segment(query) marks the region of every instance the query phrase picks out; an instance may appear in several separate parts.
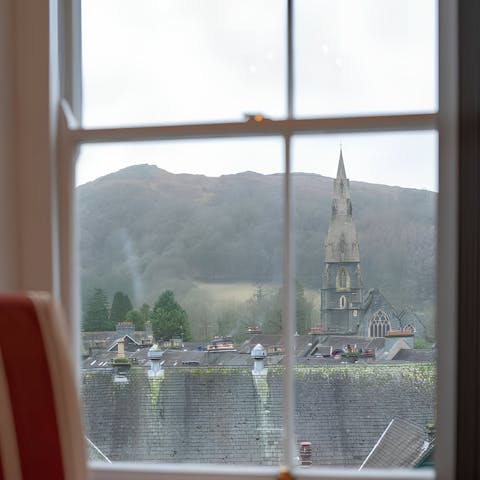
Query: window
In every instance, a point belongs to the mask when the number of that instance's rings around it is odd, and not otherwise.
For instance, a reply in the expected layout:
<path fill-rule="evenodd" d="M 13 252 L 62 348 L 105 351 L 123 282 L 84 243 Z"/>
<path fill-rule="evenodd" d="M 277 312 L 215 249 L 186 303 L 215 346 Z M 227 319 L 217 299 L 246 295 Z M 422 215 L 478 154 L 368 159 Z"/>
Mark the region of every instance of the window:
<path fill-rule="evenodd" d="M 369 333 L 370 337 L 385 337 L 388 332 L 389 332 L 391 328 L 390 321 L 387 314 L 383 311 L 377 311 L 374 315 L 370 321 L 369 328 Z"/>
<path fill-rule="evenodd" d="M 350 278 L 348 273 L 346 269 L 344 268 L 340 268 L 337 274 L 337 290 L 348 290 L 350 287 Z"/>
<path fill-rule="evenodd" d="M 236 135 L 276 135 L 283 136 L 285 141 L 286 173 L 287 179 L 285 183 L 284 198 L 289 199 L 291 194 L 288 179 L 290 171 L 290 134 L 305 131 L 321 131 L 338 130 L 334 119 L 325 119 L 321 117 L 314 119 L 310 119 L 303 124 L 294 117 L 294 112 L 289 110 L 286 123 L 264 120 L 259 121 L 255 119 L 231 125 L 227 123 L 221 126 L 207 126 L 194 124 L 188 125 L 181 125 L 175 128 L 158 126 L 154 127 L 118 128 L 76 129 L 74 133 L 74 144 L 87 143 L 94 141 L 107 141 L 113 138 L 117 141 L 153 139 L 160 138 L 194 138 L 200 135 L 206 138 L 227 134 Z M 374 118 L 348 117 L 337 123 L 342 124 L 341 130 L 346 133 L 357 129 L 360 124 L 365 131 L 376 130 L 391 130 L 391 121 L 400 129 L 435 128 L 434 113 L 427 114 L 411 114 Z M 294 301 L 293 289 L 291 284 L 293 248 L 289 241 L 289 224 L 291 211 L 287 201 L 285 221 L 285 273 L 284 285 L 286 298 L 284 307 L 285 319 L 290 317 L 290 321 L 285 320 L 284 327 L 284 334 L 286 338 L 286 350 L 290 350 L 293 336 L 292 324 Z M 291 374 L 287 376 L 286 391 L 287 405 L 289 394 L 291 402 L 292 380 Z M 290 465 L 293 452 L 286 441 L 285 455 Z M 292 364 L 289 364 L 287 371 L 292 370 Z M 323 115 L 324 111 L 319 113 L 315 115 Z M 287 423 L 287 438 L 289 428 Z M 363 110 L 359 105 L 358 110 Z M 369 106 L 366 111 L 371 111 Z M 291 58 L 287 63 L 292 62 Z M 396 108 L 390 106 L 386 108 Z"/>
<path fill-rule="evenodd" d="M 347 304 L 347 300 L 345 296 L 343 294 L 340 298 L 339 303 L 339 308 L 341 309 L 345 309 Z"/>

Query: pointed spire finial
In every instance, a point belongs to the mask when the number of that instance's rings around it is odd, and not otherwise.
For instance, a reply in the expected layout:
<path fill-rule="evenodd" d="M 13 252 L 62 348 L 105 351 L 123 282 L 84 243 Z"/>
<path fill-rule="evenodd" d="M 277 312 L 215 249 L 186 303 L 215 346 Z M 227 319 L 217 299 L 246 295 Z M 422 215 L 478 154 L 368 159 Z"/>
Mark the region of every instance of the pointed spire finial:
<path fill-rule="evenodd" d="M 346 175 L 344 163 L 343 158 L 342 147 L 340 143 L 340 153 L 338 166 L 337 173 L 337 179 L 341 179 L 339 178 L 345 179 L 347 178 Z"/>

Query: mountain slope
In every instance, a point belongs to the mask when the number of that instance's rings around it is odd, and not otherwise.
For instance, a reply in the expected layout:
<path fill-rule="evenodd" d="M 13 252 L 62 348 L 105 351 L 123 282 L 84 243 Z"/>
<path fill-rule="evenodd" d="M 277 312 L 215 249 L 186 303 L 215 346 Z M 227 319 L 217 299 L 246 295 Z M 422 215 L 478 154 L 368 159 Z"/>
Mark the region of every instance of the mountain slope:
<path fill-rule="evenodd" d="M 137 165 L 106 176 L 77 188 L 82 284 L 85 291 L 93 286 L 104 287 L 111 294 L 120 289 L 132 295 L 137 303 L 153 300 L 163 288 L 172 288 L 181 296 L 189 290 L 195 281 L 223 283 L 246 282 L 258 283 L 280 282 L 282 265 L 282 175 L 265 175 L 249 172 L 212 178 L 198 175 L 172 174 L 151 165 Z M 363 183 L 351 181 L 351 190 L 354 220 L 357 228 L 365 287 L 380 287 L 395 305 L 411 305 L 432 314 L 434 293 L 435 255 L 435 216 L 436 194 L 431 192 Z M 323 245 L 331 212 L 332 179 L 314 174 L 294 173 L 297 279 L 308 288 L 320 289 L 323 257 Z"/>

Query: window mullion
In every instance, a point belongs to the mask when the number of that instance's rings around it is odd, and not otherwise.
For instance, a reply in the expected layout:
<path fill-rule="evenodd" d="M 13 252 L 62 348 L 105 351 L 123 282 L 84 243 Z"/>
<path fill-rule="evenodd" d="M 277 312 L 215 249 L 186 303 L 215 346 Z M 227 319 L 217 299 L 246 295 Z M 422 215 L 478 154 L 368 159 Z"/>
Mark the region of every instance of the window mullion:
<path fill-rule="evenodd" d="M 293 0 L 287 0 L 287 118 L 291 120 L 294 118 L 294 43 L 293 36 L 294 32 L 293 28 L 294 14 Z"/>
<path fill-rule="evenodd" d="M 293 466 L 295 442 L 294 415 L 295 407 L 295 365 L 294 346 L 295 317 L 294 280 L 294 251 L 292 211 L 291 168 L 291 139 L 288 134 L 285 138 L 285 166 L 284 189 L 284 222 L 283 245 L 284 251 L 283 284 L 282 328 L 285 346 L 284 402 L 283 406 L 284 424 L 284 465 L 290 470 Z"/>
<path fill-rule="evenodd" d="M 294 289 L 293 285 L 294 269 L 292 209 L 291 172 L 291 136 L 289 132 L 284 136 L 285 144 L 284 214 L 284 235 L 283 239 L 284 257 L 283 279 L 284 289 L 282 312 L 282 327 L 285 346 L 285 353 L 284 400 L 283 408 L 284 424 L 284 465 L 289 471 L 294 467 L 293 463 L 295 455 L 295 427 L 294 422 L 295 400 L 295 365 L 294 348 L 295 300 L 293 296 Z M 294 83 L 293 60 L 293 0 L 287 0 L 287 115 L 289 120 L 293 120 L 293 102 L 294 96 L 293 91 Z"/>
<path fill-rule="evenodd" d="M 81 0 L 64 0 L 59 3 L 59 12 L 60 22 L 59 29 L 61 66 L 60 64 L 61 86 L 61 91 L 63 96 L 68 102 L 75 116 L 76 123 L 81 124 L 82 120 L 82 84 L 83 80 L 82 69 L 81 8 Z"/>

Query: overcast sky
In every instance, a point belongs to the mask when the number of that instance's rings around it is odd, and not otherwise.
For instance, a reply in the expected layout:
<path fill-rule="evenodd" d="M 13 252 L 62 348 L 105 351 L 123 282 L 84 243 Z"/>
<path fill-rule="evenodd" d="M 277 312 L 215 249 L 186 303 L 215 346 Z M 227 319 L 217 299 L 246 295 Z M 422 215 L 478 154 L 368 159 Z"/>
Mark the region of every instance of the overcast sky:
<path fill-rule="evenodd" d="M 117 126 L 241 120 L 245 114 L 259 112 L 272 118 L 284 118 L 286 105 L 285 0 L 83 0 L 84 121 L 86 126 Z M 437 108 L 436 0 L 295 0 L 295 111 L 298 116 L 313 116 L 433 111 Z M 342 142 L 348 176 L 355 180 L 437 190 L 437 136 L 433 131 L 394 134 L 301 136 L 295 139 L 293 146 L 294 169 L 335 176 L 339 147 Z M 257 139 L 97 145 L 83 146 L 77 172 L 78 185 L 134 163 L 151 163 L 172 172 L 199 173 L 212 176 L 249 170 L 275 174 L 283 169 L 283 147 L 281 139 Z"/>

